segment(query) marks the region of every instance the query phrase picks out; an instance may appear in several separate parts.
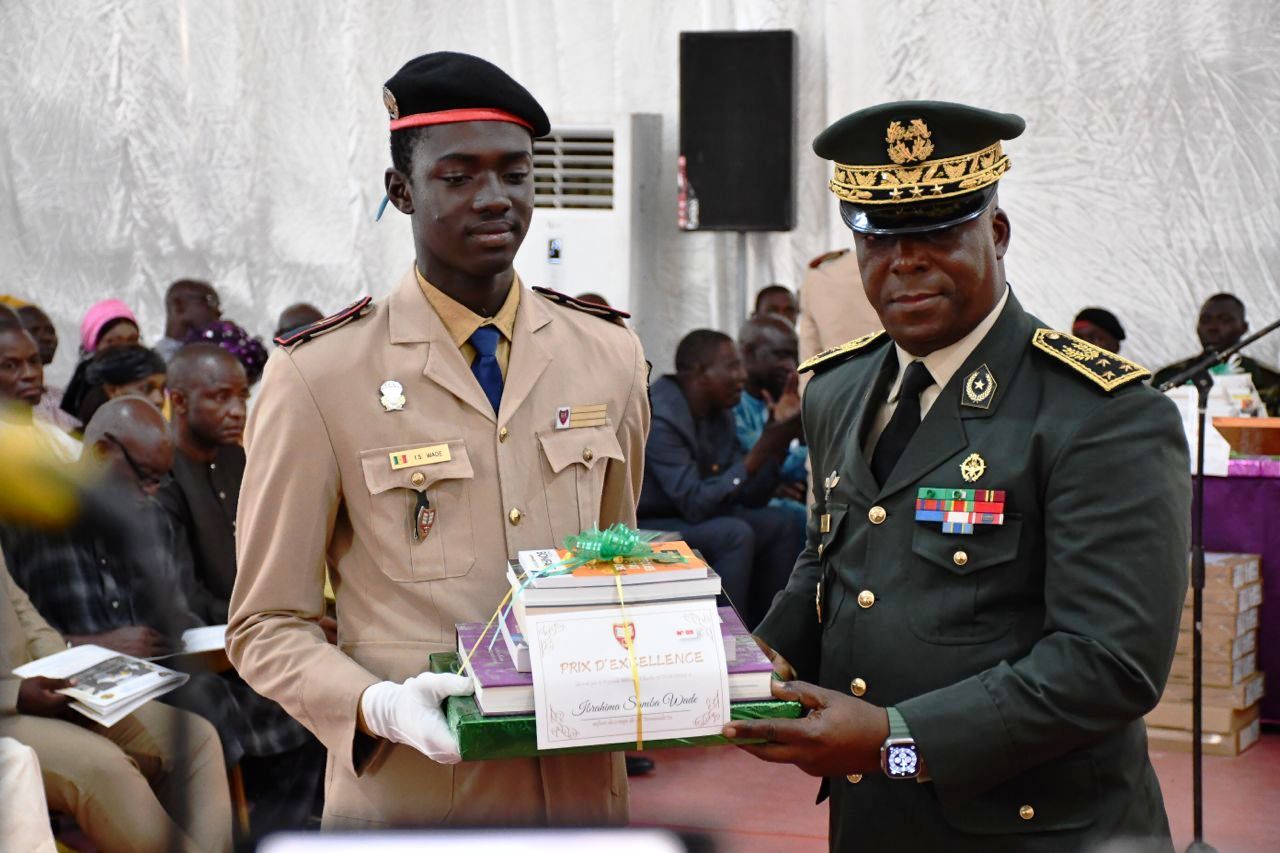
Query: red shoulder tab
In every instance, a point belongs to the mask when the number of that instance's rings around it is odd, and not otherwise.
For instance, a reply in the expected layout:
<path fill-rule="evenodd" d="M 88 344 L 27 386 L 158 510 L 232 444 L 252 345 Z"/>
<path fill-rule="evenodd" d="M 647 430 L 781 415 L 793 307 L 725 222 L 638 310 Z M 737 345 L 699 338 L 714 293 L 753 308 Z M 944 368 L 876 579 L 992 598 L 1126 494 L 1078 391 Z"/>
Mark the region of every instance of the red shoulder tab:
<path fill-rule="evenodd" d="M 551 289 L 534 285 L 531 290 L 552 301 L 624 326 L 623 321 L 632 316 L 627 312 L 597 303 L 583 301 Z"/>
<path fill-rule="evenodd" d="M 814 269 L 829 261 L 834 260 L 848 253 L 849 249 L 843 249 L 830 251 L 816 257 L 808 263 L 809 268 Z"/>
<path fill-rule="evenodd" d="M 318 336 L 328 332 L 362 316 L 367 310 L 372 300 L 371 296 L 365 296 L 339 312 L 276 337 L 274 341 L 277 345 L 287 347 L 306 342 Z"/>

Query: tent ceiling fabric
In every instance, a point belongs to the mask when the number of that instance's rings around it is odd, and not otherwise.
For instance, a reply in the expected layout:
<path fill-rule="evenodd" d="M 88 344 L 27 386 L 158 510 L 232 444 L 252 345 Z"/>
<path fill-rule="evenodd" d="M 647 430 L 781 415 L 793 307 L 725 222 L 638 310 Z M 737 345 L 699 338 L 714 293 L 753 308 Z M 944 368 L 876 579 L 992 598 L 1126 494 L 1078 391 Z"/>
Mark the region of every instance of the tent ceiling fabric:
<path fill-rule="evenodd" d="M 1223 289 L 1243 297 L 1256 328 L 1280 312 L 1280 145 L 1280 4 L 1256 0 L 1058 4 L 705 0 L 540 0 L 346 3 L 335 0 L 68 0 L 53 14 L 38 0 L 8 0 L 0 5 L 0 192 L 0 265 L 8 276 L 0 290 L 36 299 L 51 310 L 63 339 L 54 377 L 70 372 L 80 314 L 93 301 L 111 294 L 135 306 L 150 341 L 162 334 L 162 290 L 175 277 L 205 277 L 219 287 L 228 316 L 266 336 L 283 306 L 304 299 L 333 311 L 362 293 L 384 294 L 412 257 L 407 222 L 395 212 L 374 223 L 388 157 L 380 83 L 408 58 L 431 49 L 465 50 L 491 59 L 529 86 L 557 123 L 605 121 L 618 112 L 656 112 L 664 116 L 663 209 L 672 221 L 657 230 L 657 280 L 635 283 L 636 322 L 659 372 L 669 369 L 674 344 L 688 329 L 714 323 L 735 331 L 736 236 L 679 233 L 674 226 L 679 31 L 790 28 L 798 34 L 797 227 L 791 232 L 747 236 L 747 274 L 751 291 L 773 281 L 797 285 L 810 256 L 850 242 L 825 186 L 830 167 L 810 154 L 809 141 L 829 120 L 882 99 L 933 98 L 965 101 L 1025 115 L 1028 132 L 1007 147 L 1015 165 L 1000 194 L 1014 225 L 1008 272 L 1022 301 L 1052 325 L 1067 326 L 1078 307 L 1097 303 L 1117 312 L 1129 333 L 1125 354 L 1154 367 L 1195 351 L 1194 316 L 1203 297 Z M 1251 352 L 1274 363 L 1280 342 L 1270 340 Z"/>

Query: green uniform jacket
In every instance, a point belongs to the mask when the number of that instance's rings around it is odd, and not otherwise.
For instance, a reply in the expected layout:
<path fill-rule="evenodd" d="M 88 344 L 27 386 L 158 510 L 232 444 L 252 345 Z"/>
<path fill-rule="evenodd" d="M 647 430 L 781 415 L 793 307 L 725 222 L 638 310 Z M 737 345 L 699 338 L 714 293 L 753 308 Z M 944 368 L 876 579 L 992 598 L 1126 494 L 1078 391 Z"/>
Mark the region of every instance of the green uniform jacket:
<path fill-rule="evenodd" d="M 1159 785 L 1149 762 L 1143 715 L 1157 703 L 1169 674 L 1188 580 L 1190 486 L 1186 442 L 1175 406 L 1139 380 L 1105 391 L 1086 364 L 1070 364 L 1032 345 L 1038 323 L 1011 295 L 1000 318 L 932 405 L 884 489 L 876 484 L 860 447 L 897 371 L 896 351 L 885 334 L 815 376 L 806 389 L 803 412 L 817 496 L 804 552 L 757 634 L 790 660 L 802 679 L 847 692 L 855 678 L 865 682 L 864 700 L 901 710 L 928 769 L 930 782 L 829 778 L 822 784 L 831 797 L 830 843 L 833 850 L 1076 851 L 1113 837 L 1143 838 L 1160 850 L 1172 844 Z M 914 521 L 918 487 L 970 488 L 1006 491 L 1004 524 L 977 528 L 971 535 L 941 533 L 941 524 Z M 997 383 L 984 408 L 964 404 L 967 378 L 984 364 Z M 963 480 L 960 463 L 977 452 L 987 467 L 976 483 Z M 824 503 L 822 480 L 833 470 L 841 476 Z M 814 593 L 825 575 L 822 622 L 818 621 Z M 830 513 L 830 532 L 819 533 L 822 513 Z"/>

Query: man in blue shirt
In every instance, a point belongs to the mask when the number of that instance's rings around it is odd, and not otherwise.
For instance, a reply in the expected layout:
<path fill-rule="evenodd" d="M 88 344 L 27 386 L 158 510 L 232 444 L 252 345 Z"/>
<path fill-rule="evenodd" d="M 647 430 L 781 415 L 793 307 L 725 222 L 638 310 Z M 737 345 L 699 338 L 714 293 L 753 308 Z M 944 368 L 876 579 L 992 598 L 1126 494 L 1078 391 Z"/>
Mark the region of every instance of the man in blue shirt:
<path fill-rule="evenodd" d="M 651 388 L 652 424 L 646 448 L 644 484 L 637 511 L 641 528 L 678 531 L 690 546 L 701 551 L 722 578 L 725 594 L 741 612 L 749 625 L 755 625 L 786 581 L 803 543 L 804 525 L 795 512 L 768 506 L 779 481 L 779 471 L 793 439 L 800 435 L 799 399 L 793 388 L 779 399 L 754 446 L 745 451 L 739 446 L 732 409 L 740 400 L 747 376 L 733 339 L 714 330 L 694 330 L 681 341 L 676 351 L 676 373 L 657 380 Z"/>
<path fill-rule="evenodd" d="M 743 393 L 733 412 L 739 445 L 743 452 L 750 450 L 759 440 L 778 402 L 786 396 L 797 394 L 798 339 L 794 328 L 779 316 L 756 314 L 740 329 L 738 342 L 746 375 Z M 799 441 L 793 441 L 779 469 L 778 483 L 769 506 L 788 510 L 796 514 L 801 525 L 805 523 L 808 474 L 806 448 Z"/>

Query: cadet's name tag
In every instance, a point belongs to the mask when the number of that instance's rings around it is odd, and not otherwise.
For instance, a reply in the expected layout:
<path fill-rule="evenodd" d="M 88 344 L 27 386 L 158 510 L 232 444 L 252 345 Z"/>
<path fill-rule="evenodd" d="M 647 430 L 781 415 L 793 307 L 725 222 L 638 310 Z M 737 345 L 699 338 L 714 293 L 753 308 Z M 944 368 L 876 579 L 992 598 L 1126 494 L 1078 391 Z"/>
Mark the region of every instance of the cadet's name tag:
<path fill-rule="evenodd" d="M 388 454 L 392 469 L 397 470 L 405 468 L 421 466 L 447 462 L 451 460 L 449 445 L 445 443 L 421 447 L 403 451 L 399 451 Z"/>
<path fill-rule="evenodd" d="M 607 424 L 607 404 L 602 403 L 580 406 L 562 406 L 557 409 L 554 426 L 555 429 L 566 429 L 596 426 L 602 426 Z"/>

